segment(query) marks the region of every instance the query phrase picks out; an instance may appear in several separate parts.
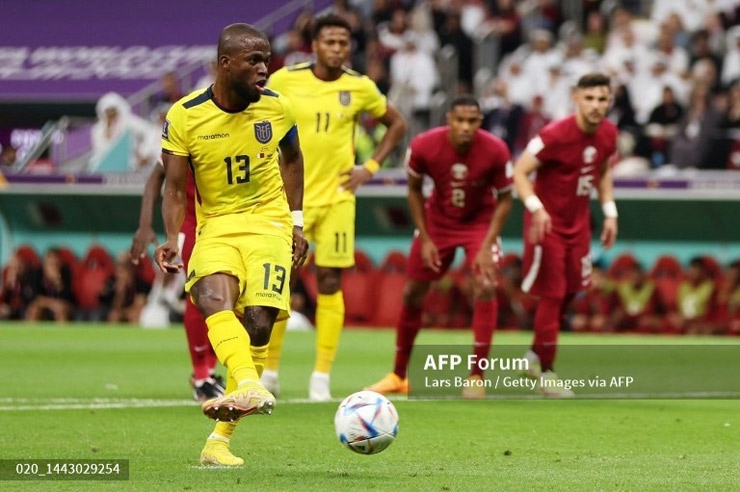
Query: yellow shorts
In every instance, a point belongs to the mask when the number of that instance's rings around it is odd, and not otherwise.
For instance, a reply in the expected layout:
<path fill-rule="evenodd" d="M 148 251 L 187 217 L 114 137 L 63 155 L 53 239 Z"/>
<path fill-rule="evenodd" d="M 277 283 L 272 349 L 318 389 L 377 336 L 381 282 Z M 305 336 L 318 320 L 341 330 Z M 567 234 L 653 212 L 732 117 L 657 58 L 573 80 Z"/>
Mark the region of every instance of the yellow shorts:
<path fill-rule="evenodd" d="M 213 237 L 201 236 L 197 238 L 190 260 L 185 289 L 189 293 L 193 285 L 201 278 L 216 273 L 225 273 L 235 276 L 239 281 L 240 294 L 235 307 L 235 312 L 241 316 L 246 306 L 265 306 L 278 308 L 281 312 L 278 317 L 283 317 L 290 310 L 290 275 L 292 259 L 292 243 L 285 237 L 259 234 L 233 234 Z"/>
<path fill-rule="evenodd" d="M 309 242 L 315 244 L 315 262 L 317 266 L 327 267 L 348 268 L 354 265 L 355 201 L 343 201 L 331 205 L 319 207 L 309 207 L 304 209 L 304 233 Z"/>

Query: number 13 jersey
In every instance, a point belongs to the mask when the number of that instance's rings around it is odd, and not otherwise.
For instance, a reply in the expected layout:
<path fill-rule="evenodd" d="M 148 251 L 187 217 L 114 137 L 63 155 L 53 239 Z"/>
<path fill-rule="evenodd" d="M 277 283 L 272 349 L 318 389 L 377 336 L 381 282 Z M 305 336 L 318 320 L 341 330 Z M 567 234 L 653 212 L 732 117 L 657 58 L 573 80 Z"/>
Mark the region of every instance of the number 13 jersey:
<path fill-rule="evenodd" d="M 289 236 L 292 232 L 292 223 L 279 166 L 278 146 L 284 141 L 290 141 L 297 133 L 293 109 L 288 99 L 273 91 L 267 89 L 257 102 L 251 103 L 243 111 L 232 111 L 219 105 L 210 89 L 195 91 L 174 104 L 168 113 L 162 132 L 162 152 L 187 157 L 195 180 L 195 203 L 199 237 L 203 234 L 218 236 L 233 233 L 247 233 Z"/>

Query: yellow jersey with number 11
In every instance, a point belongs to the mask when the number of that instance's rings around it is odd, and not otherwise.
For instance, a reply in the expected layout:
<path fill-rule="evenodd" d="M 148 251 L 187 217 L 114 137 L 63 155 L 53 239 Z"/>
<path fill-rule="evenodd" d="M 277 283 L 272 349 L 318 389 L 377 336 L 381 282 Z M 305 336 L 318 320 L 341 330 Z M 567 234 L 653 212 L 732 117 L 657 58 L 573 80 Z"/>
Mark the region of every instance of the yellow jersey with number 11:
<path fill-rule="evenodd" d="M 304 208 L 323 206 L 347 200 L 354 200 L 354 194 L 340 189 L 340 184 L 343 180 L 339 175 L 353 167 L 355 163 L 354 133 L 360 116 L 363 111 L 376 118 L 382 117 L 386 112 L 386 98 L 379 91 L 373 81 L 366 76 L 345 68 L 341 76 L 335 81 L 324 81 L 314 76 L 312 63 L 304 63 L 279 69 L 269 78 L 269 87 L 288 97 L 294 107 L 304 161 Z"/>

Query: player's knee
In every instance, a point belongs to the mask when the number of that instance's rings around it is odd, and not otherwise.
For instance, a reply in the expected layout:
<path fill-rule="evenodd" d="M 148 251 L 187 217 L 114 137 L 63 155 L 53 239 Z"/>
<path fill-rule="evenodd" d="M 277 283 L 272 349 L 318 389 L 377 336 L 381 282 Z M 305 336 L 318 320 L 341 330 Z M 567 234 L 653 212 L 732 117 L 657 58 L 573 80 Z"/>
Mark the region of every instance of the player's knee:
<path fill-rule="evenodd" d="M 337 292 L 341 289 L 341 269 L 337 268 L 319 268 L 317 271 L 317 280 L 319 293 L 325 295 L 331 295 Z"/>
<path fill-rule="evenodd" d="M 489 284 L 484 284 L 481 282 L 476 282 L 473 294 L 476 301 L 489 301 L 495 298 L 496 291 L 494 286 Z"/>
<path fill-rule="evenodd" d="M 277 315 L 277 309 L 273 308 L 259 307 L 252 306 L 245 309 L 243 321 L 244 326 L 250 337 L 250 344 L 256 346 L 263 346 L 269 343 L 272 328 Z"/>
<path fill-rule="evenodd" d="M 412 307 L 421 308 L 423 304 L 424 298 L 429 288 L 430 284 L 412 281 L 408 281 L 404 289 L 403 296 L 403 301 L 404 305 Z"/>
<path fill-rule="evenodd" d="M 201 312 L 204 318 L 207 318 L 213 314 L 221 311 L 233 309 L 228 300 L 226 295 L 211 290 L 204 292 L 197 292 L 194 296 L 194 303 Z"/>

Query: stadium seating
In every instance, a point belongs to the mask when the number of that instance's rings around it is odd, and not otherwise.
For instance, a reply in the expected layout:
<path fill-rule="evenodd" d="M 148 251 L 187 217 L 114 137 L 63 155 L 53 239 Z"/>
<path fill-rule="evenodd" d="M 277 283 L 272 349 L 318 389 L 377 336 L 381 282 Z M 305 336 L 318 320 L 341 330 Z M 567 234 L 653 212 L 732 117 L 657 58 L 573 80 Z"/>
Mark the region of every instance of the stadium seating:
<path fill-rule="evenodd" d="M 94 244 L 88 251 L 85 257 L 81 262 L 73 282 L 73 286 L 79 309 L 83 310 L 91 310 L 99 307 L 99 297 L 107 281 L 114 272 L 114 264 L 112 259 L 108 252 L 102 247 Z"/>
<path fill-rule="evenodd" d="M 364 253 L 360 251 L 356 251 L 355 256 L 355 267 L 345 271 L 342 281 L 342 288 L 344 296 L 346 321 L 350 324 L 366 324 L 371 321 L 373 314 L 374 307 L 372 302 L 374 285 L 376 274 L 373 264 L 369 257 Z"/>

